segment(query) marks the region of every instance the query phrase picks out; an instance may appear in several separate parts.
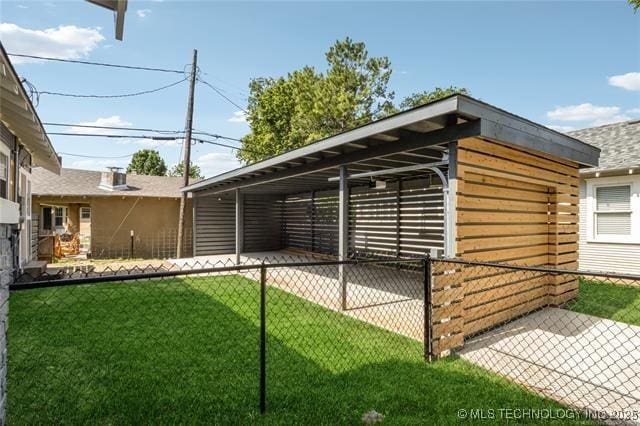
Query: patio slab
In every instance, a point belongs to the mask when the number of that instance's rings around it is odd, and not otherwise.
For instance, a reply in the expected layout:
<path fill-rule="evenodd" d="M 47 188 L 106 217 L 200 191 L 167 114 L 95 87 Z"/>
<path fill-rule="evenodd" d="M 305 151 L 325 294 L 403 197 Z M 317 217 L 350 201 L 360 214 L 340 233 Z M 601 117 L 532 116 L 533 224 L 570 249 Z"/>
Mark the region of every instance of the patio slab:
<path fill-rule="evenodd" d="M 467 341 L 459 353 L 461 357 L 473 363 L 517 382 L 569 406 L 599 413 L 606 413 L 614 419 L 637 419 L 640 414 L 640 327 L 557 308 L 546 308 Z"/>

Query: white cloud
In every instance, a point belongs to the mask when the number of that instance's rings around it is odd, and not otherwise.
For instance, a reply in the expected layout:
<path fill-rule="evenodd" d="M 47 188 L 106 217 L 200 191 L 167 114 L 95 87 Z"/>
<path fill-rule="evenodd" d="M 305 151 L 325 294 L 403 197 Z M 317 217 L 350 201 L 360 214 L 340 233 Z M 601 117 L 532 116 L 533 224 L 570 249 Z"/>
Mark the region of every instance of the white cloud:
<path fill-rule="evenodd" d="M 640 91 L 640 72 L 630 72 L 625 74 L 613 76 L 608 78 L 609 84 L 613 86 L 622 88 L 626 90 L 633 91 Z"/>
<path fill-rule="evenodd" d="M 227 119 L 228 122 L 237 123 L 245 123 L 247 122 L 246 113 L 243 111 L 237 111 L 233 113 L 233 116 Z"/>
<path fill-rule="evenodd" d="M 136 12 L 137 16 L 142 19 L 146 18 L 152 12 L 151 9 L 137 9 Z"/>
<path fill-rule="evenodd" d="M 590 121 L 606 119 L 616 116 L 620 113 L 620 108 L 616 106 L 597 106 L 590 103 L 582 103 L 584 104 L 557 107 L 553 110 L 546 113 L 547 117 L 552 120 L 565 121 Z"/>
<path fill-rule="evenodd" d="M 19 4 L 15 6 L 18 8 L 23 9 L 28 9 L 28 6 L 27 6 L 23 4 Z"/>
<path fill-rule="evenodd" d="M 69 131 L 75 133 L 114 134 L 123 133 L 117 130 L 111 129 L 105 129 L 82 127 L 79 126 L 95 126 L 118 127 L 131 127 L 132 123 L 124 120 L 118 115 L 114 115 L 109 117 L 102 117 L 90 122 L 84 122 L 74 123 L 78 126 L 73 126 L 69 128 Z"/>
<path fill-rule="evenodd" d="M 636 108 L 633 108 L 626 111 L 627 114 L 636 115 L 640 115 L 640 107 Z"/>
<path fill-rule="evenodd" d="M 21 27 L 15 24 L 7 23 L 0 23 L 0 36 L 7 50 L 13 53 L 17 53 L 52 57 L 62 59 L 76 59 L 86 56 L 104 40 L 99 28 L 83 28 L 72 25 L 62 26 L 41 30 L 34 30 Z M 17 63 L 34 62 L 38 60 L 25 58 L 13 57 L 12 62 Z"/>
<path fill-rule="evenodd" d="M 209 177 L 213 176 L 232 170 L 241 166 L 240 162 L 233 153 L 214 152 L 199 156 L 194 162 L 199 166 L 204 176 Z"/>
<path fill-rule="evenodd" d="M 571 131 L 576 130 L 576 128 L 572 126 L 554 125 L 548 125 L 547 127 L 562 133 L 566 133 Z"/>

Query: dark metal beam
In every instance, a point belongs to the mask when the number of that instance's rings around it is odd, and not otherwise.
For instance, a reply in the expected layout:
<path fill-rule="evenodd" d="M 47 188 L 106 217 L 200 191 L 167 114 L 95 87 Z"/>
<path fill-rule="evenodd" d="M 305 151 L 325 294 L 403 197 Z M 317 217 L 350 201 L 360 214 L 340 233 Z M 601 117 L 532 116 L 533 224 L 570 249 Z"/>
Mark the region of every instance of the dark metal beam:
<path fill-rule="evenodd" d="M 446 143 L 463 138 L 476 136 L 480 134 L 481 127 L 479 121 L 472 121 L 466 123 L 448 127 L 428 133 L 422 134 L 421 138 L 413 137 L 409 140 L 399 140 L 395 142 L 380 145 L 375 147 L 325 159 L 320 161 L 286 169 L 256 178 L 250 178 L 211 189 L 205 192 L 215 194 L 241 188 L 257 185 L 261 185 L 272 182 L 304 175 L 319 171 L 359 162 L 393 153 L 413 150 L 438 144 Z"/>

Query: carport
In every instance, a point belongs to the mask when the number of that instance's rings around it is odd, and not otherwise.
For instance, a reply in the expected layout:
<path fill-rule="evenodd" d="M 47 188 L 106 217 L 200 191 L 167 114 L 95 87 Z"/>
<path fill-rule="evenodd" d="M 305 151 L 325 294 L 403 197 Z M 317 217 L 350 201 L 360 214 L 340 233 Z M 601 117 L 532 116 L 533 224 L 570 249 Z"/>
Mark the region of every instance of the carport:
<path fill-rule="evenodd" d="M 183 189 L 194 194 L 194 252 L 196 256 L 230 255 L 239 263 L 243 255 L 254 252 L 279 252 L 286 250 L 346 259 L 352 256 L 412 257 L 429 255 L 560 268 L 576 268 L 577 262 L 579 168 L 597 165 L 600 150 L 585 143 L 475 99 L 459 94 L 370 123 L 291 151 L 193 184 Z M 449 271 L 440 271 L 433 290 L 433 328 L 444 332 L 434 335 L 436 352 L 459 346 L 465 337 L 536 307 L 558 304 L 577 296 L 577 282 L 550 278 L 548 283 L 519 284 L 518 297 L 508 300 L 496 293 L 499 303 L 483 298 L 483 310 L 461 303 L 461 292 L 452 290 L 446 279 Z M 346 296 L 348 283 L 342 266 L 337 270 L 337 283 Z"/>

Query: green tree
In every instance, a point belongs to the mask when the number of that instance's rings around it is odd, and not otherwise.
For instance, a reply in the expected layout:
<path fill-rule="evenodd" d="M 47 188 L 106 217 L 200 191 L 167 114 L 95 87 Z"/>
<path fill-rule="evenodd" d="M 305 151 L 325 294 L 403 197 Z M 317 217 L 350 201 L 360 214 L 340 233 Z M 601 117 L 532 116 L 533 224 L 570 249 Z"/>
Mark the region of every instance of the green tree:
<path fill-rule="evenodd" d="M 275 78 L 259 78 L 251 81 L 247 113 L 247 120 L 252 130 L 242 141 L 243 149 L 238 152 L 238 157 L 247 162 L 254 162 L 307 144 L 313 141 L 363 124 L 392 112 L 394 93 L 387 88 L 392 71 L 389 59 L 385 57 L 370 57 L 364 43 L 347 39 L 335 43 L 325 55 L 327 66 L 326 72 L 319 72 L 308 66 L 290 73 L 285 77 Z"/>
<path fill-rule="evenodd" d="M 635 14 L 640 7 L 640 0 L 628 0 L 629 5 L 631 5 L 634 11 Z"/>
<path fill-rule="evenodd" d="M 465 88 L 450 86 L 451 87 L 443 88 L 437 87 L 430 91 L 418 92 L 404 98 L 400 104 L 400 110 L 404 110 L 412 108 L 432 102 L 455 94 L 470 95 L 469 91 Z"/>
<path fill-rule="evenodd" d="M 203 179 L 200 167 L 190 162 L 189 170 L 189 174 L 190 178 L 195 179 Z M 169 172 L 169 176 L 183 176 L 184 171 L 183 162 L 178 162 Z"/>
<path fill-rule="evenodd" d="M 133 156 L 127 168 L 127 173 L 135 172 L 142 175 L 165 176 L 167 172 L 167 166 L 157 150 L 143 149 L 136 152 Z"/>

